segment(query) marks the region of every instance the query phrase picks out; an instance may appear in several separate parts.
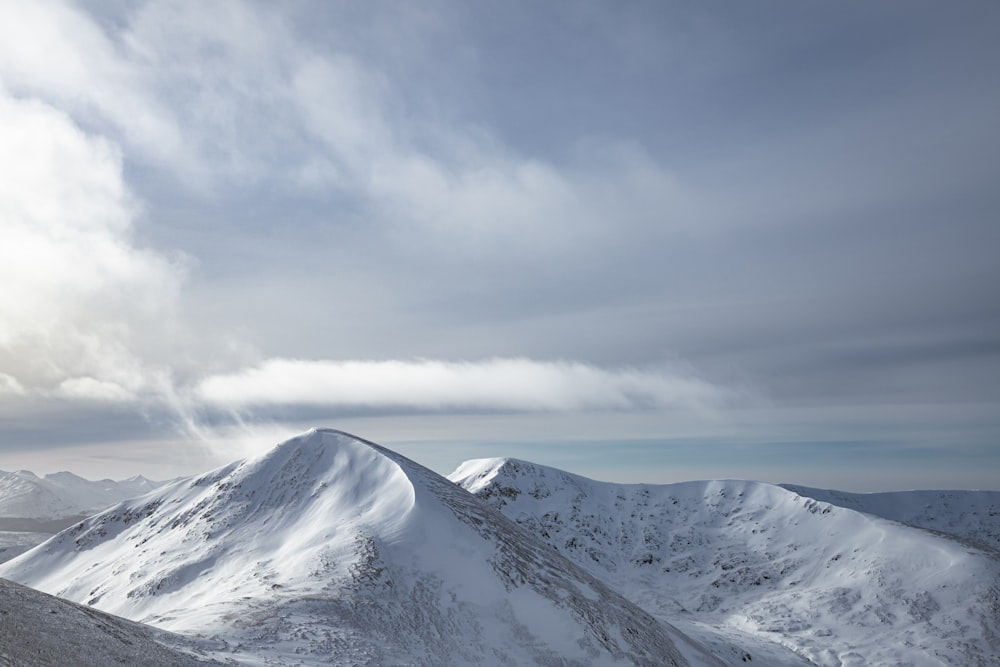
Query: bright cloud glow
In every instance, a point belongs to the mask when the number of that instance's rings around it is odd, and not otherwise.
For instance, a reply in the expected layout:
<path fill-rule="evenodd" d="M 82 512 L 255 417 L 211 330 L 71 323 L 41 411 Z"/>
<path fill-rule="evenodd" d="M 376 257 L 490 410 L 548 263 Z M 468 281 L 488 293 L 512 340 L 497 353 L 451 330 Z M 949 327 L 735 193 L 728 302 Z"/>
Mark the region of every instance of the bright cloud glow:
<path fill-rule="evenodd" d="M 569 411 L 590 409 L 699 408 L 718 403 L 726 397 L 727 392 L 703 380 L 674 373 L 631 369 L 607 370 L 580 363 L 535 361 L 526 359 L 496 359 L 480 362 L 412 361 L 333 361 L 270 359 L 255 367 L 238 373 L 213 376 L 202 381 L 196 391 L 200 399 L 225 407 L 285 404 L 411 408 L 423 410 L 474 409 L 522 411 Z"/>
<path fill-rule="evenodd" d="M 149 364 L 145 359 L 169 332 L 180 285 L 180 269 L 161 255 L 136 247 L 131 240 L 131 227 L 137 208 L 122 180 L 121 156 L 112 142 L 85 134 L 63 113 L 39 101 L 16 100 L 0 89 L 0 155 L 19 157 L 0 162 L 0 285 L 0 352 L 6 392 L 124 400 L 146 391 L 161 392 L 168 371 Z"/>
<path fill-rule="evenodd" d="M 19 3 L 9 2 L 0 7 L 0 73 L 10 91 L 37 94 L 90 119 L 102 117 L 121 130 L 131 143 L 150 156 L 160 159 L 175 155 L 183 146 L 180 130 L 169 114 L 150 93 L 142 71 L 129 63 L 128 58 L 141 59 L 150 54 L 141 54 L 141 47 L 129 39 L 114 42 L 86 15 L 71 5 L 57 2 Z"/>

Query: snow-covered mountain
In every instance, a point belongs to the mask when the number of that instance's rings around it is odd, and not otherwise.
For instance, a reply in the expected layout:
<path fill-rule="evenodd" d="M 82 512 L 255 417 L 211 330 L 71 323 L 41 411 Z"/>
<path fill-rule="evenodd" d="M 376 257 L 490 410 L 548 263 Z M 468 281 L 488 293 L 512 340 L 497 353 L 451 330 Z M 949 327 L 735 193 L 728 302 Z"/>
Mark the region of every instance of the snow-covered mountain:
<path fill-rule="evenodd" d="M 389 450 L 337 431 L 313 430 L 262 455 L 195 478 L 178 480 L 84 520 L 0 568 L 1 576 L 131 619 L 192 637 L 192 645 L 138 626 L 123 626 L 73 606 L 71 638 L 91 632 L 88 618 L 103 632 L 140 644 L 143 636 L 170 650 L 248 665 L 388 664 L 699 665 L 1000 665 L 1000 554 L 996 549 L 996 494 L 991 492 L 908 492 L 901 494 L 852 494 L 740 481 L 693 482 L 667 485 L 624 485 L 598 482 L 547 467 L 510 459 L 468 461 L 452 477 L 456 485 Z M 0 642 L 0 663 L 23 664 L 2 650 L 34 651 L 21 634 L 21 644 Z M 5 637 L 2 596 L 19 589 L 0 588 L 0 637 Z M 69 650 L 55 638 L 41 650 L 55 654 Z"/>
<path fill-rule="evenodd" d="M 658 485 L 626 485 L 597 482 L 558 470 L 511 459 L 486 459 L 465 463 L 450 477 L 659 618 L 668 620 L 734 664 L 743 646 L 755 663 L 835 665 L 1000 665 L 1000 565 L 996 551 L 822 501 L 790 489 L 756 482 L 719 481 Z M 978 522 L 966 523 L 968 516 L 982 517 L 983 507 L 970 511 L 968 498 L 947 522 L 951 533 L 975 533 Z M 900 507 L 893 516 L 914 515 Z M 997 519 L 983 521 L 995 532 Z M 888 516 L 890 503 L 878 504 Z"/>
<path fill-rule="evenodd" d="M 71 600 L 161 628 L 223 643 L 215 657 L 234 658 L 244 664 L 589 665 L 720 665 L 672 627 L 657 620 L 524 529 L 442 477 L 384 448 L 336 431 L 315 430 L 281 444 L 263 456 L 231 464 L 202 476 L 173 482 L 141 498 L 126 501 L 63 532 L 13 561 L 0 565 L 1 576 Z"/>
<path fill-rule="evenodd" d="M 144 494 L 164 484 L 139 476 L 119 481 L 108 480 L 90 481 L 68 472 L 60 472 L 40 477 L 29 471 L 0 472 L 0 563 L 15 557 L 47 539 L 52 535 L 83 518 L 124 500 Z"/>
<path fill-rule="evenodd" d="M 1000 491 L 909 491 L 874 493 L 853 493 L 831 490 L 823 490 L 793 485 L 780 485 L 800 495 L 841 507 L 855 510 L 917 527 L 940 532 L 1000 550 Z"/>
<path fill-rule="evenodd" d="M 106 667 L 110 665 L 142 665 L 146 667 L 207 667 L 223 664 L 205 658 L 201 647 L 190 640 L 116 617 L 79 605 L 0 579 L 0 667 Z"/>
<path fill-rule="evenodd" d="M 40 477 L 29 471 L 0 472 L 0 518 L 54 520 L 69 517 L 87 516 L 126 499 L 142 495 L 160 486 L 164 482 L 153 482 L 141 476 L 119 481 L 108 480 L 90 481 L 68 472 L 53 473 Z"/>

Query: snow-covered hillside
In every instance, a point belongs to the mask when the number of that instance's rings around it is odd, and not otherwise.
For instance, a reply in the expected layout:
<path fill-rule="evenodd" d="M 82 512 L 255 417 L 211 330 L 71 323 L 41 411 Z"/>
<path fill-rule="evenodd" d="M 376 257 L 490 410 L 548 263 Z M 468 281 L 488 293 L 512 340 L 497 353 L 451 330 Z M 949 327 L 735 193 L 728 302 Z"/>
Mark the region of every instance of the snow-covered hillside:
<path fill-rule="evenodd" d="M 720 481 L 657 485 L 624 485 L 598 482 L 550 468 L 510 459 L 468 461 L 450 478 L 489 503 L 655 615 L 671 621 L 733 662 L 739 657 L 727 643 L 745 646 L 756 663 L 789 664 L 802 657 L 817 665 L 1000 665 L 1000 563 L 993 551 L 810 498 L 781 487 L 756 482 Z"/>
<path fill-rule="evenodd" d="M 797 494 L 835 505 L 918 527 L 947 534 L 1000 550 L 1000 491 L 908 491 L 858 494 L 832 490 L 823 490 L 793 485 L 781 485 Z"/>
<path fill-rule="evenodd" d="M 187 639 L 119 618 L 0 579 L 0 667 L 107 667 L 111 665 L 142 665 L 146 667 L 206 667 L 223 664 L 205 658 L 199 645 Z"/>
<path fill-rule="evenodd" d="M 1000 665 L 1000 556 L 996 549 L 996 495 L 991 492 L 908 492 L 900 494 L 848 494 L 740 481 L 693 482 L 668 485 L 623 485 L 600 482 L 510 458 L 465 463 L 451 478 L 464 489 L 388 450 L 334 430 L 315 430 L 281 444 L 263 456 L 229 465 L 199 477 L 174 482 L 80 522 L 35 549 L 0 567 L 0 575 L 115 614 L 197 638 L 213 658 L 248 665 L 388 664 L 731 665 Z M 18 619 L 19 651 L 35 650 L 22 633 L 34 618 Z M 95 615 L 102 633 L 126 632 Z M 71 651 L 54 639 L 42 651 Z M 70 638 L 92 631 L 66 630 Z"/>
<path fill-rule="evenodd" d="M 124 500 L 144 494 L 165 483 L 151 481 L 141 476 L 119 481 L 110 480 L 90 481 L 68 472 L 60 472 L 40 477 L 29 471 L 0 472 L 0 563 L 15 557 L 47 539 L 52 535 L 83 518 Z"/>
<path fill-rule="evenodd" d="M 674 629 L 658 621 L 525 530 L 443 478 L 393 452 L 336 431 L 315 430 L 282 444 L 259 458 L 234 463 L 197 478 L 178 481 L 84 521 L 13 561 L 0 565 L 0 575 L 65 598 L 172 631 L 204 637 L 225 643 L 215 657 L 232 657 L 245 664 L 592 665 L 688 665 L 675 640 L 694 664 L 716 664 Z"/>
<path fill-rule="evenodd" d="M 153 482 L 141 476 L 119 481 L 109 480 L 90 481 L 68 472 L 53 473 L 40 477 L 29 471 L 0 472 L 0 518 L 10 518 L 52 520 L 67 517 L 87 516 L 126 499 L 142 495 L 160 486 L 164 482 Z"/>

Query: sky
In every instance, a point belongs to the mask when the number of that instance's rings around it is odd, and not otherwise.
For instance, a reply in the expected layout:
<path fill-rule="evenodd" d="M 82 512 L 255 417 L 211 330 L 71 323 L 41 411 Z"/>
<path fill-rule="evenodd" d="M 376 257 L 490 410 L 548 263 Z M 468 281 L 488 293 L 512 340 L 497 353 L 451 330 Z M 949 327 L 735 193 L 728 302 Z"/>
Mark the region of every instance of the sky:
<path fill-rule="evenodd" d="M 0 468 L 108 477 L 189 475 L 259 451 L 312 426 L 337 427 L 379 442 L 445 474 L 470 457 L 514 456 L 606 480 L 657 483 L 710 478 L 743 478 L 863 491 L 915 488 L 1000 488 L 1000 4 L 993 2 L 684 2 L 678 1 L 424 2 L 76 2 L 0 2 Z"/>

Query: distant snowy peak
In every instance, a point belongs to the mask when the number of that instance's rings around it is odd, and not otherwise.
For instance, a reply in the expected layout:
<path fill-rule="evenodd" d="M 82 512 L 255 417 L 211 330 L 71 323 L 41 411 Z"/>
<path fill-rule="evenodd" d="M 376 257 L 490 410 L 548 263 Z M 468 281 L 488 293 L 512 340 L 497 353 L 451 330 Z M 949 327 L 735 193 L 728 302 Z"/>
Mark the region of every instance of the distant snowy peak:
<path fill-rule="evenodd" d="M 0 517 L 47 518 L 80 514 L 74 506 L 54 489 L 32 474 L 21 471 L 12 473 L 0 471 Z"/>
<path fill-rule="evenodd" d="M 823 502 L 925 529 L 947 534 L 1000 551 L 1000 491 L 974 491 L 970 490 L 936 491 L 908 491 L 873 493 L 852 493 L 833 490 L 824 490 L 787 484 L 781 486 L 800 495 Z"/>
<path fill-rule="evenodd" d="M 334 430 L 314 430 L 283 443 L 259 457 L 230 464 L 202 476 L 176 482 L 86 520 L 0 568 L 0 575 L 60 596 L 177 632 L 208 634 L 239 648 L 237 659 L 265 656 L 276 664 L 328 664 L 331 656 L 342 664 L 477 664 L 687 665 L 673 642 L 684 638 L 482 502 L 440 476 L 385 448 Z"/>
<path fill-rule="evenodd" d="M 15 472 L 0 471 L 0 517 L 47 519 L 88 515 L 106 508 L 123 500 L 141 495 L 161 486 L 164 482 L 154 482 L 140 476 L 120 481 L 106 480 L 90 481 L 69 472 L 52 473 L 41 477 L 29 471 L 20 470 Z"/>
<path fill-rule="evenodd" d="M 470 460 L 461 464 L 448 478 L 454 483 L 477 495 L 481 493 L 491 494 L 500 493 L 500 489 L 507 489 L 507 493 L 520 493 L 525 490 L 520 487 L 526 483 L 533 484 L 540 489 L 549 486 L 546 482 L 554 482 L 576 486 L 592 484 L 593 480 L 554 468 L 514 458 L 484 458 Z M 505 480 L 509 482 L 515 486 L 505 486 Z"/>

